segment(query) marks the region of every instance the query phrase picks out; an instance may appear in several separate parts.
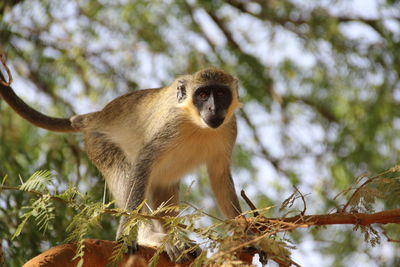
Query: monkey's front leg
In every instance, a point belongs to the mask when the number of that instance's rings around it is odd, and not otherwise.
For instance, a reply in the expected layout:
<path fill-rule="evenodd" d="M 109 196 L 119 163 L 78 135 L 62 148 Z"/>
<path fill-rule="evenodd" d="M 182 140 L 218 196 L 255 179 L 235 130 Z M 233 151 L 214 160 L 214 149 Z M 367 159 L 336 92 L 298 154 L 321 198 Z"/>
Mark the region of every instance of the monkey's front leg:
<path fill-rule="evenodd" d="M 149 188 L 147 197 L 145 198 L 149 201 L 149 205 L 152 210 L 156 210 L 161 205 L 179 205 L 179 182 L 175 184 L 165 185 L 154 185 Z M 201 253 L 201 249 L 192 241 L 185 237 L 181 237 L 184 239 L 179 240 L 180 244 L 171 243 L 171 241 L 166 243 L 164 248 L 171 260 L 175 262 L 185 262 L 195 258 Z M 162 221 L 153 221 L 151 225 L 147 224 L 142 226 L 139 233 L 139 243 L 154 245 L 158 247 L 162 245 L 168 237 L 169 226 Z M 179 214 L 175 211 L 164 212 L 158 214 L 161 216 L 176 216 Z M 184 253 L 185 249 L 190 252 Z"/>
<path fill-rule="evenodd" d="M 125 201 L 121 204 L 123 204 L 122 208 L 128 211 L 133 211 L 144 201 L 149 172 L 149 168 L 150 167 L 146 166 L 146 162 L 139 161 L 134 168 L 132 174 L 127 177 L 122 177 L 126 179 L 122 184 L 123 188 L 123 192 Z M 116 239 L 117 241 L 121 242 L 124 234 L 130 234 L 128 233 L 124 233 L 124 229 L 128 221 L 129 217 L 123 215 L 120 220 L 119 226 L 117 230 Z M 138 250 L 137 239 L 130 244 L 129 249 L 129 253 L 134 253 Z"/>
<path fill-rule="evenodd" d="M 241 208 L 236 194 L 235 189 L 234 183 L 230 171 L 228 157 L 222 154 L 207 163 L 208 172 L 212 188 L 218 204 L 219 208 L 226 217 L 230 219 L 234 218 L 241 214 Z"/>
<path fill-rule="evenodd" d="M 224 214 L 228 218 L 232 219 L 241 214 L 241 210 L 238 199 L 236 194 L 233 180 L 230 171 L 229 166 L 228 157 L 219 156 L 216 160 L 211 161 L 207 164 L 212 188 L 216 197 L 218 205 L 220 209 Z M 267 261 L 265 252 L 261 249 L 255 246 L 251 246 L 246 248 L 250 251 L 255 251 L 259 254 L 261 263 L 266 265 Z M 247 232 L 250 239 L 255 238 L 255 234 L 251 232 Z"/>

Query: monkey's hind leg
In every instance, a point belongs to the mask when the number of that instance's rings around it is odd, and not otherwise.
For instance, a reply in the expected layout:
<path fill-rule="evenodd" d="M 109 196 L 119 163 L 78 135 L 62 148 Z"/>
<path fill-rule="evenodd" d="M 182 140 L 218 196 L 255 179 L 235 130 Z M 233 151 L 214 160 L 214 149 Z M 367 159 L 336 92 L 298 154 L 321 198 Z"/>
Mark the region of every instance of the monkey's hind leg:
<path fill-rule="evenodd" d="M 167 240 L 168 242 L 164 245 L 165 250 L 172 261 L 180 263 L 188 261 L 195 258 L 200 255 L 201 249 L 192 241 L 186 237 L 182 237 L 182 240 Z M 151 224 L 142 224 L 139 229 L 139 233 L 138 240 L 139 244 L 144 244 L 159 247 L 169 238 L 168 233 L 170 227 L 161 221 L 153 220 Z M 149 191 L 149 196 L 148 196 L 150 208 L 154 210 L 164 203 L 164 205 L 177 205 L 179 202 L 179 183 L 167 186 L 154 186 Z M 177 212 L 172 211 L 168 212 L 164 212 L 159 215 L 163 216 L 178 216 Z"/>

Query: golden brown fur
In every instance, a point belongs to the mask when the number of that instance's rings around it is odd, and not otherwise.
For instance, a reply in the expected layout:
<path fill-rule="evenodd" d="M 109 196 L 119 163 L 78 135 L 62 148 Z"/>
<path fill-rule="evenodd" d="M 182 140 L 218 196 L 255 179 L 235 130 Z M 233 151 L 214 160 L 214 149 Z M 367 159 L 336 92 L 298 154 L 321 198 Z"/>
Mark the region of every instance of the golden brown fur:
<path fill-rule="evenodd" d="M 237 93 L 237 80 L 225 72 L 211 67 L 193 74 L 180 77 L 167 87 L 156 89 L 150 89 L 133 92 L 117 98 L 111 102 L 101 111 L 73 117 L 71 121 L 73 126 L 81 129 L 85 136 L 86 148 L 89 156 L 103 174 L 118 206 L 127 209 L 133 209 L 146 198 L 150 209 L 156 209 L 160 203 L 168 201 L 171 205 L 178 202 L 178 191 L 180 178 L 201 164 L 207 165 L 212 187 L 221 210 L 227 217 L 231 218 L 240 214 L 240 208 L 230 173 L 230 165 L 231 155 L 237 132 L 234 110 L 240 106 Z M 218 84 L 228 86 L 232 93 L 232 100 L 222 125 L 215 129 L 207 126 L 192 101 L 192 96 L 197 86 L 214 85 Z M 157 221 L 151 226 L 143 226 L 139 234 L 139 242 L 153 245 L 160 242 L 164 237 L 166 228 Z M 177 87 L 184 82 L 187 96 L 182 102 L 177 101 Z M 181 251 L 172 245 L 166 250 L 172 258 L 176 258 Z M 123 235 L 122 222 L 118 231 L 117 236 Z"/>

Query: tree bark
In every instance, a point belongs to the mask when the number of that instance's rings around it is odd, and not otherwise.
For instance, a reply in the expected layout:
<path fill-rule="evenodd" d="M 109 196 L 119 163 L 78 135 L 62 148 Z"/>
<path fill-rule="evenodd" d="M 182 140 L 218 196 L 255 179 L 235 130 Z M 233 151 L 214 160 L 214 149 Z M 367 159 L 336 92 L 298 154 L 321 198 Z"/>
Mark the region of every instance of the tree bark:
<path fill-rule="evenodd" d="M 323 225 L 344 224 L 363 225 L 364 226 L 374 224 L 400 223 L 400 209 L 394 209 L 370 214 L 364 213 L 336 213 L 332 214 L 312 215 L 298 215 L 293 217 L 283 218 L 264 218 L 260 220 L 260 218 L 250 218 L 246 220 L 251 223 L 258 221 L 259 223 L 278 222 L 290 223 L 304 227 L 319 226 Z"/>
<path fill-rule="evenodd" d="M 281 231 L 292 230 L 297 228 L 326 225 L 341 224 L 363 225 L 396 223 L 400 223 L 400 209 L 394 209 L 371 214 L 361 213 L 341 213 L 317 215 L 301 215 L 285 218 L 263 218 L 257 217 L 251 218 L 247 218 L 245 223 L 256 225 L 281 224 Z M 75 267 L 80 259 L 72 260 L 76 251 L 76 244 L 64 244 L 51 248 L 27 262 L 23 267 Z M 84 266 L 88 267 L 97 266 L 105 266 L 111 262 L 110 260 L 116 241 L 86 239 L 84 242 L 85 246 L 84 251 Z M 126 267 L 144 267 L 148 265 L 150 259 L 156 251 L 155 248 L 140 246 L 138 252 L 134 255 L 127 255 L 119 265 Z M 166 253 L 162 253 L 156 267 L 167 267 L 171 266 L 178 267 L 190 266 L 191 261 L 184 264 L 177 264 L 170 261 Z M 254 253 L 241 252 L 239 258 L 245 262 L 251 264 Z"/>
<path fill-rule="evenodd" d="M 58 246 L 53 247 L 28 261 L 23 267 L 75 267 L 80 259 L 72 260 L 76 252 L 76 244 L 63 244 Z M 106 266 L 111 263 L 111 256 L 116 243 L 115 241 L 87 239 L 83 242 L 85 246 L 84 251 L 84 262 L 83 266 L 87 267 Z M 118 266 L 129 267 L 143 267 L 147 266 L 150 259 L 156 251 L 156 249 L 149 247 L 140 246 L 138 252 L 134 255 L 126 255 L 122 261 Z M 189 266 L 189 264 L 175 264 L 170 261 L 167 255 L 162 253 L 158 262 L 157 267 L 169 266 L 180 267 Z"/>

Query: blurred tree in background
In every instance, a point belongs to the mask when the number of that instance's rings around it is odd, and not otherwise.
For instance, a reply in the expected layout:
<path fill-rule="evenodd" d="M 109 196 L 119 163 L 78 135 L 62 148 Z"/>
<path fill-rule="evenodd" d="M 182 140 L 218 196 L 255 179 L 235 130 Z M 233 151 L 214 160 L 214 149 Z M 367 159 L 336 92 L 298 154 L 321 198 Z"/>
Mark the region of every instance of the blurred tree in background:
<path fill-rule="evenodd" d="M 391 0 L 350 1 L 346 0 L 307 1 L 287 0 L 216 1 L 182 0 L 160 1 L 44 0 L 6 1 L 0 3 L 0 48 L 6 53 L 14 79 L 13 86 L 17 93 L 41 112 L 61 117 L 98 110 L 113 98 L 130 90 L 167 85 L 178 75 L 189 73 L 210 65 L 219 67 L 238 77 L 241 83 L 240 94 L 244 106 L 239 112 L 239 136 L 234 158 L 234 175 L 238 190 L 243 188 L 259 207 L 277 206 L 293 192 L 293 185 L 306 195 L 308 213 L 331 213 L 345 203 L 333 198 L 340 192 L 351 186 L 358 175 L 378 173 L 397 164 L 400 152 L 400 2 Z M 7 184 L 18 184 L 37 170 L 46 169 L 54 173 L 54 186 L 59 192 L 73 185 L 93 199 L 101 201 L 104 189 L 103 179 L 84 155 L 81 136 L 52 133 L 34 127 L 17 116 L 4 102 L 0 100 L 0 178 L 7 176 Z M 298 230 L 286 237 L 297 245 L 293 259 L 304 266 L 358 266 L 395 266 L 400 265 L 399 246 L 384 240 L 374 248 L 363 240 L 363 235 L 347 225 L 324 229 Z M 18 266 L 44 249 L 63 242 L 67 235 L 65 230 L 73 215 L 65 206 L 56 204 L 56 218 L 44 235 L 33 223 L 26 225 L 21 235 L 15 240 L 10 239 L 21 220 L 22 208 L 30 202 L 27 195 L 18 191 L 1 191 L 0 196 L 0 236 L 10 266 Z M 207 210 L 213 207 L 208 183 L 199 171 L 200 180 L 193 176 L 185 180 L 187 186 L 196 181 L 189 201 Z M 103 231 L 91 232 L 91 238 L 113 239 L 117 221 L 109 219 L 102 222 Z M 399 193 L 387 196 L 375 206 L 378 210 L 400 207 L 400 180 L 396 180 Z M 393 238 L 400 238 L 400 225 L 385 226 L 385 231 Z M 270 215 L 278 215 L 278 209 L 273 209 Z"/>

